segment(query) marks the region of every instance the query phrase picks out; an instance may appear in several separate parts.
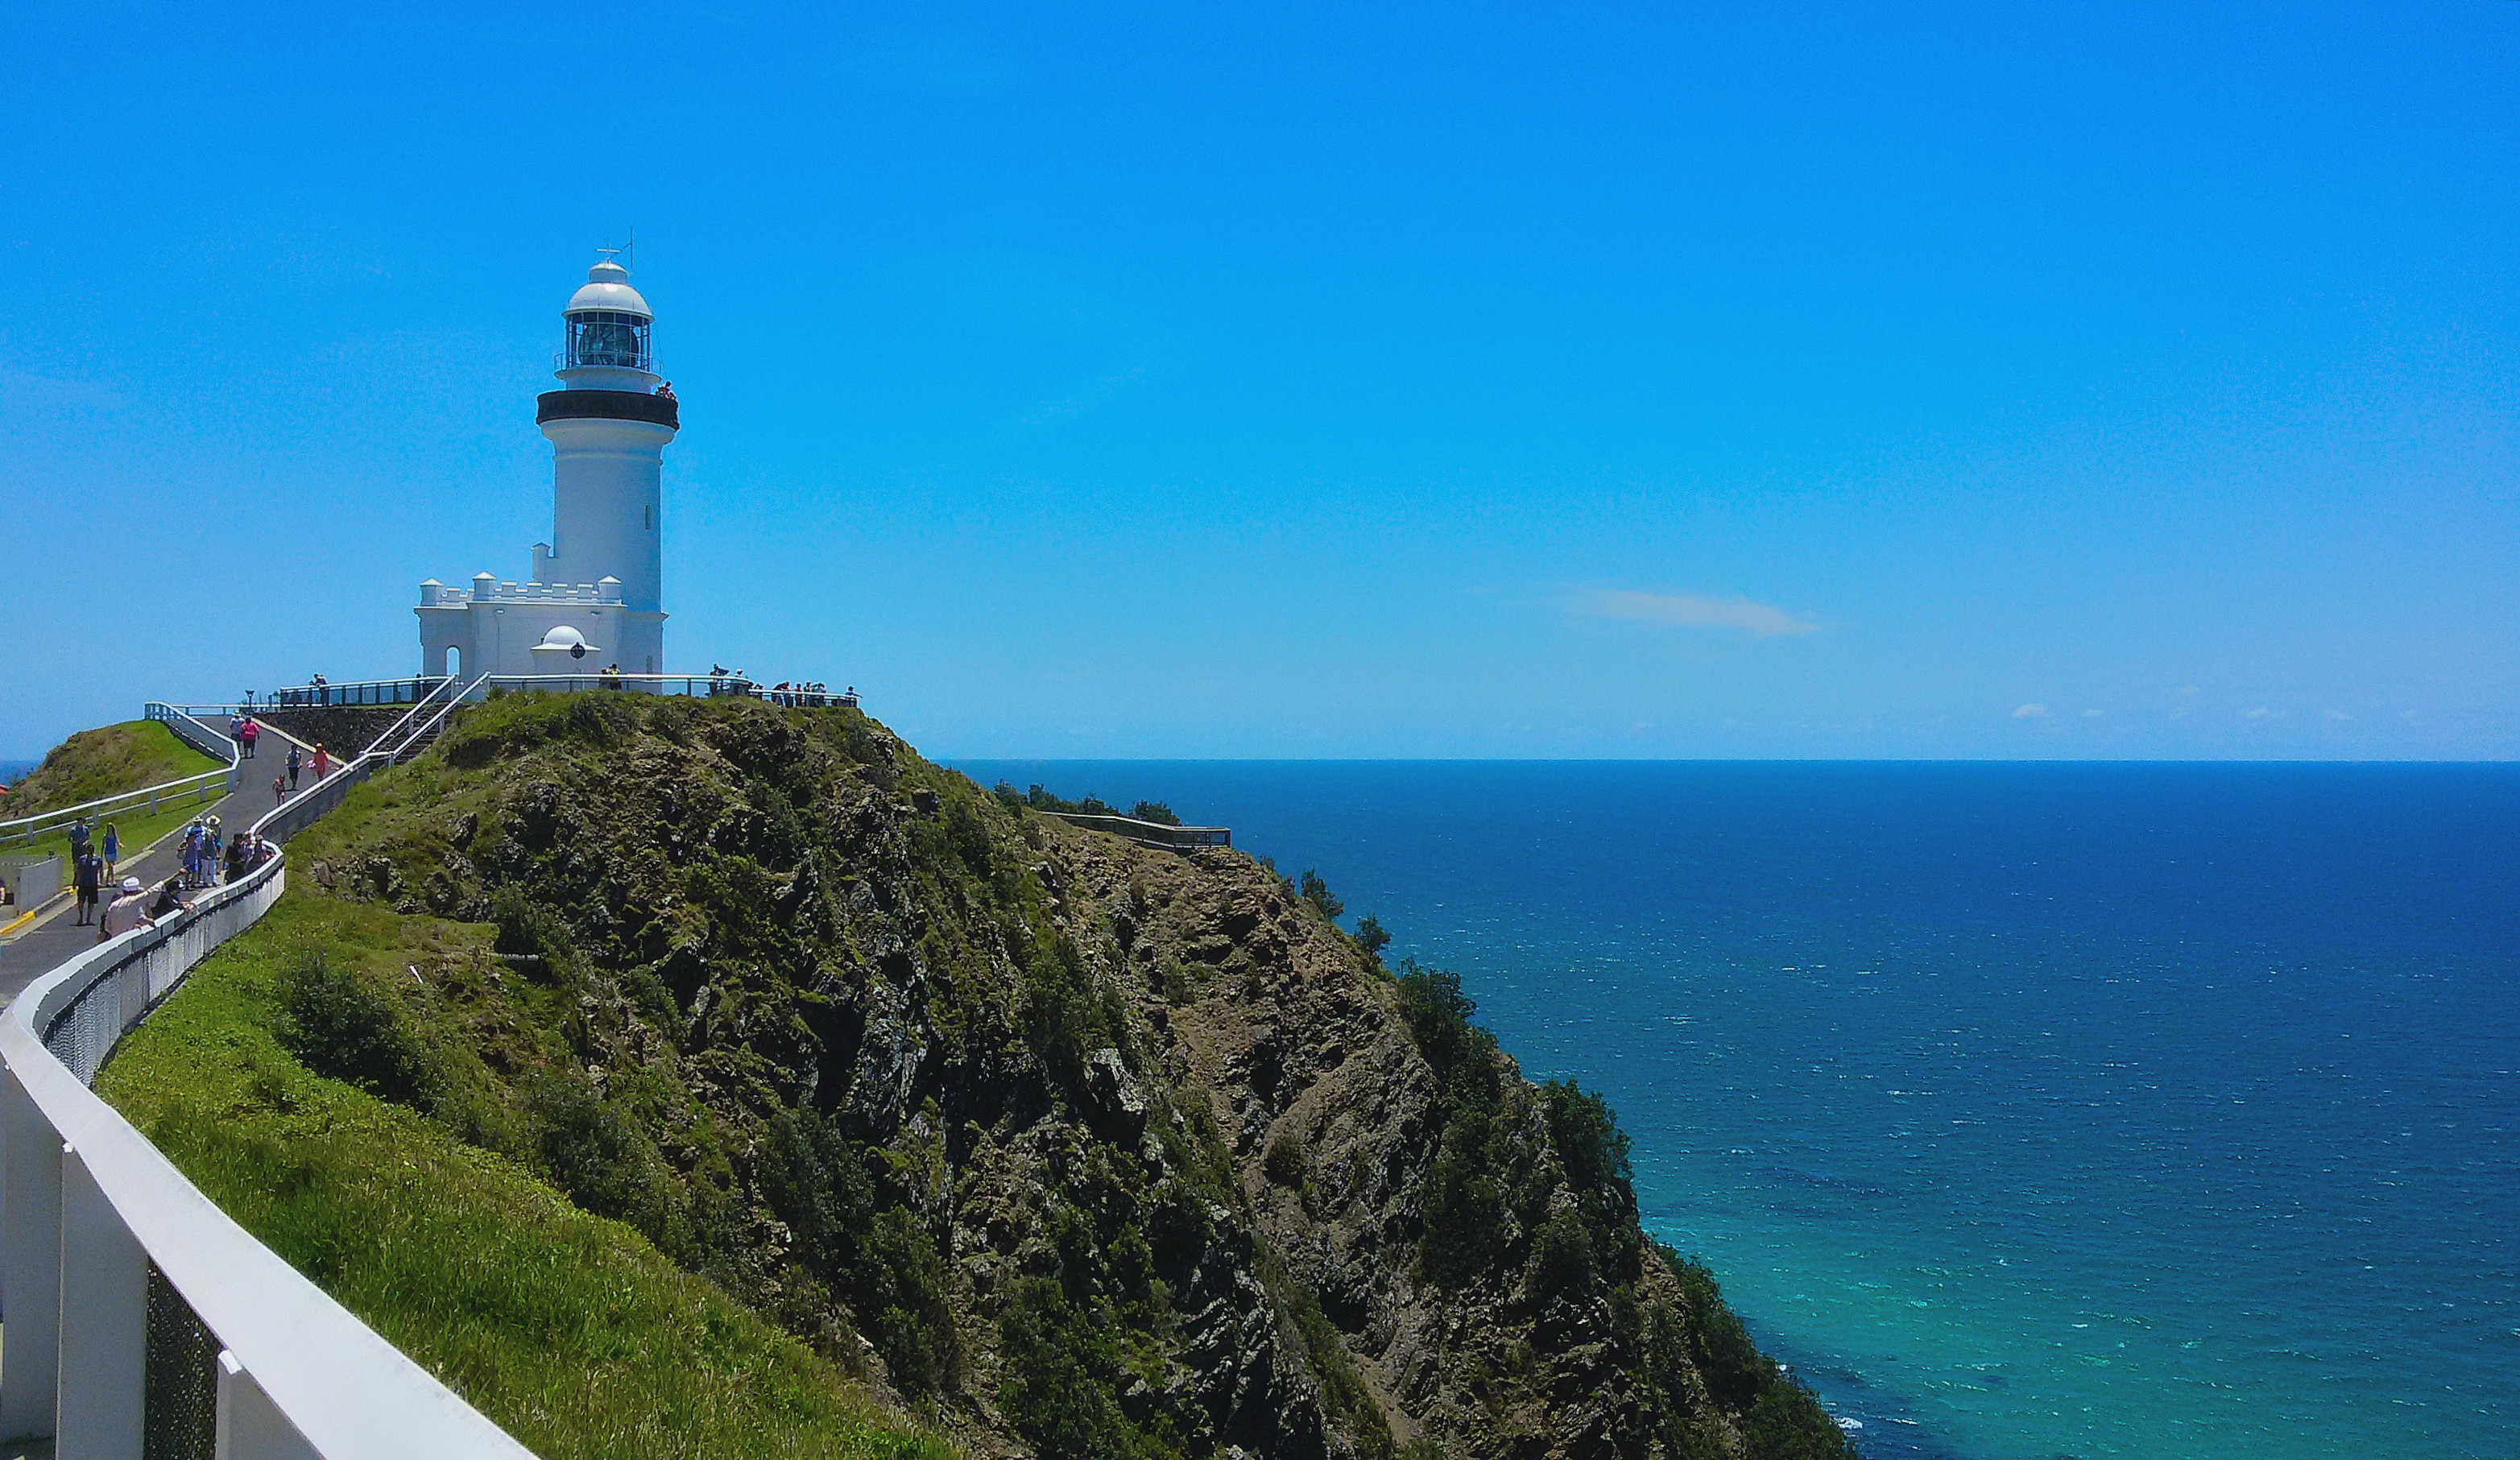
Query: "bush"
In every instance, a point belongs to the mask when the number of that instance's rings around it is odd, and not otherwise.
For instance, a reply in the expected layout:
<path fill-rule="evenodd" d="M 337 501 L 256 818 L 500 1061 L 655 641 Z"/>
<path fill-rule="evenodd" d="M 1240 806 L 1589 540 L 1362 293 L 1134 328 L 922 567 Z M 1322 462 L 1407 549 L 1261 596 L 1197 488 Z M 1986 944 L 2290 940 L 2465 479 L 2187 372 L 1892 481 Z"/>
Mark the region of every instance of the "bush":
<path fill-rule="evenodd" d="M 1402 1012 L 1424 1057 L 1449 1086 L 1458 1073 L 1468 1072 L 1475 1079 L 1484 1068 L 1488 1079 L 1477 1083 L 1492 1084 L 1495 1041 L 1490 1034 L 1470 1023 L 1476 1004 L 1462 992 L 1459 975 L 1448 970 L 1421 967 L 1411 960 L 1404 960 L 1397 975 Z"/>
<path fill-rule="evenodd" d="M 1177 827 L 1183 823 L 1166 802 L 1140 800 L 1132 808 L 1129 815 L 1140 820 Z"/>
<path fill-rule="evenodd" d="M 1316 869 L 1308 868 L 1301 874 L 1298 885 L 1299 894 L 1303 900 L 1312 904 L 1326 919 L 1334 920 L 1343 913 L 1343 904 L 1330 891 Z"/>
<path fill-rule="evenodd" d="M 1747 1460 L 1854 1460 L 1856 1453 L 1840 1429 L 1809 1392 L 1798 1384 L 1779 1383 L 1771 1385 L 1745 1416 L 1742 1427 Z"/>
<path fill-rule="evenodd" d="M 1070 1302 L 1057 1280 L 1034 1276 L 1012 1285 L 1000 1318 L 1001 1348 L 1006 1376 L 1001 1388 L 1001 1406 L 1044 1460 L 1124 1460 L 1151 1449 L 1119 1411 L 1104 1377 L 1116 1366 L 1112 1340 L 1093 1325 L 1088 1310 Z"/>
<path fill-rule="evenodd" d="M 1368 914 L 1359 919 L 1353 938 L 1358 947 L 1370 961 L 1379 966 L 1381 961 L 1380 952 L 1392 943 L 1392 936 L 1373 915 Z"/>
<path fill-rule="evenodd" d="M 527 1095 L 526 1113 L 545 1173 L 581 1208 L 606 1217 L 628 1218 L 640 1210 L 647 1186 L 643 1144 L 619 1110 L 580 1081 L 566 1077 L 548 1077 L 537 1084 Z"/>
<path fill-rule="evenodd" d="M 1268 1180 L 1277 1185 L 1292 1189 L 1301 1189 L 1308 1175 L 1308 1161 L 1302 1141 L 1291 1132 L 1282 1132 L 1270 1141 L 1264 1157 L 1263 1172 Z"/>
<path fill-rule="evenodd" d="M 407 1105 L 421 1105 L 433 1099 L 440 1085 L 435 1067 L 394 1001 L 372 989 L 348 971 L 332 966 L 320 951 L 307 950 L 286 966 L 279 987 L 280 1019 L 277 1034 L 284 1047 L 315 1073 L 360 1086 L 379 1097 Z"/>
<path fill-rule="evenodd" d="M 1631 1179 L 1629 1137 L 1618 1128 L 1614 1115 L 1599 1094 L 1583 1090 L 1574 1081 L 1548 1081 L 1540 1088 L 1553 1145 L 1571 1185 L 1581 1193 L 1604 1192 L 1627 1186 Z"/>
<path fill-rule="evenodd" d="M 1542 1225 L 1534 1237 L 1527 1278 L 1533 1295 L 1545 1302 L 1560 1297 L 1577 1297 L 1589 1292 L 1598 1277 L 1594 1257 L 1594 1236 L 1585 1220 L 1574 1211 L 1562 1211 Z"/>
<path fill-rule="evenodd" d="M 951 1389 L 960 1375 L 959 1343 L 949 1301 L 946 1268 L 931 1240 L 906 1208 L 894 1207 L 879 1214 L 869 1236 L 857 1285 L 858 1308 L 896 1385 L 908 1394 L 931 1394 Z"/>
<path fill-rule="evenodd" d="M 565 919 L 551 907 L 533 900 L 518 887 L 502 887 L 491 898 L 492 920 L 497 928 L 493 949 L 500 953 L 530 955 L 539 960 L 538 974 L 547 975 L 558 972 L 560 964 L 574 952 L 573 935 Z"/>

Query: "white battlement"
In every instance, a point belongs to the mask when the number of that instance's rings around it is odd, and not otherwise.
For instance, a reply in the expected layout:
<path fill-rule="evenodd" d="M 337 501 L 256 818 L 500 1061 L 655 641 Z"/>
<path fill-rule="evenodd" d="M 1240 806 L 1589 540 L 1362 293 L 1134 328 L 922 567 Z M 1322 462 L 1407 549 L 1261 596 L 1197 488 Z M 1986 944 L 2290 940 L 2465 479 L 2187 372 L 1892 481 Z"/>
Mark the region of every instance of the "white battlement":
<path fill-rule="evenodd" d="M 619 580 L 608 576 L 593 584 L 500 581 L 485 573 L 475 576 L 470 589 L 449 587 L 435 580 L 426 580 L 421 586 L 421 607 L 468 607 L 474 603 L 562 603 L 616 604 L 623 600 Z"/>

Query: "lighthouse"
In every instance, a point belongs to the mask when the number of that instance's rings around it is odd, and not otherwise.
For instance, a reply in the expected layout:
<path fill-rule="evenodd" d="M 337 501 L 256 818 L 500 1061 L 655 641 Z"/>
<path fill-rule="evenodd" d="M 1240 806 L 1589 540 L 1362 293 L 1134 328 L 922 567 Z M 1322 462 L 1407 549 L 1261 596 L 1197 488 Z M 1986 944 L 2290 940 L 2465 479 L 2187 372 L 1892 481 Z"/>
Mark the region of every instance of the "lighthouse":
<path fill-rule="evenodd" d="M 539 395 L 535 420 L 554 449 L 554 514 L 551 541 L 532 546 L 529 577 L 518 583 L 481 571 L 464 589 L 425 581 L 419 605 L 424 676 L 593 674 L 615 667 L 626 675 L 662 673 L 664 612 L 661 605 L 662 451 L 679 432 L 679 404 L 654 369 L 652 309 L 629 282 L 629 271 L 607 251 L 567 302 L 556 374 L 562 387 Z"/>

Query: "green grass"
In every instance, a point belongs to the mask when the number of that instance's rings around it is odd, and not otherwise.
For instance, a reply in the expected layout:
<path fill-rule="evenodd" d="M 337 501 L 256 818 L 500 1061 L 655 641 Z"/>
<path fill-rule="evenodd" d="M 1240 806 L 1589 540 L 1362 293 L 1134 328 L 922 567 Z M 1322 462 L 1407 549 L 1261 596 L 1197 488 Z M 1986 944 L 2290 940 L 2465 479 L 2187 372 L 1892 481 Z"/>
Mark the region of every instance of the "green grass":
<path fill-rule="evenodd" d="M 727 1455 L 950 1458 L 949 1445 L 880 1412 L 840 1369 L 675 1266 L 629 1226 L 586 1215 L 514 1162 L 464 1144 L 428 1118 L 314 1074 L 287 1053 L 272 1032 L 281 969 L 312 948 L 381 992 L 415 983 L 409 966 L 441 967 L 488 945 L 490 929 L 294 895 L 195 971 L 182 992 L 120 1044 L 97 1088 L 228 1214 L 540 1456 L 552 1457 Z"/>
<path fill-rule="evenodd" d="M 161 723 L 144 720 L 76 732 L 48 754 L 41 766 L 0 798 L 0 818 L 11 819 L 218 770 L 222 764 L 183 743 Z M 104 817 L 116 824 L 120 853 L 126 861 L 155 839 L 205 811 L 226 793 L 215 786 L 206 802 L 186 794 L 165 803 L 153 815 L 142 809 Z M 31 845 L 14 839 L 0 849 L 9 855 L 40 857 L 68 852 L 66 830 L 37 837 Z M 101 847 L 102 822 L 96 822 Z"/>
<path fill-rule="evenodd" d="M 161 723 L 144 720 L 77 731 L 48 753 L 42 764 L 1 798 L 11 818 L 88 801 L 218 769 L 222 764 L 183 743 Z"/>

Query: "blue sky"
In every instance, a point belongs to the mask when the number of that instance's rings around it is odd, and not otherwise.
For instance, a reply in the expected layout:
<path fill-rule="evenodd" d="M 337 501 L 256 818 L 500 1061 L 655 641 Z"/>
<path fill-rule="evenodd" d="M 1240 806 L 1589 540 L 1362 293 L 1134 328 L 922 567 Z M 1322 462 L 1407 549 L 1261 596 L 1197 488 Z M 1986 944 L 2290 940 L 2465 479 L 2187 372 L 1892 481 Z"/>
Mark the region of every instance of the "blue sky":
<path fill-rule="evenodd" d="M 14 7 L 0 165 L 0 531 L 9 552 L 0 755 L 35 755 L 67 729 L 133 715 L 142 699 L 411 671 L 419 580 L 520 576 L 549 524 L 549 449 L 531 425 L 565 300 L 599 244 L 628 232 L 687 424 L 666 465 L 670 654 L 846 684 L 930 754 L 968 756 L 2510 757 L 2519 749 L 2520 4 L 1933 5 L 771 8 L 729 1 L 701 7 Z"/>

